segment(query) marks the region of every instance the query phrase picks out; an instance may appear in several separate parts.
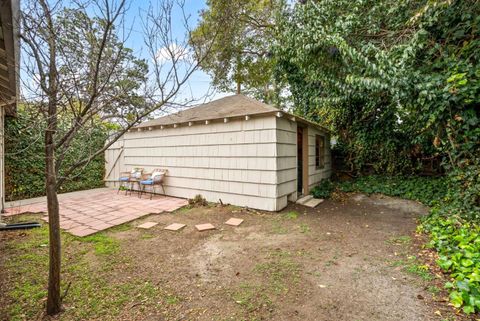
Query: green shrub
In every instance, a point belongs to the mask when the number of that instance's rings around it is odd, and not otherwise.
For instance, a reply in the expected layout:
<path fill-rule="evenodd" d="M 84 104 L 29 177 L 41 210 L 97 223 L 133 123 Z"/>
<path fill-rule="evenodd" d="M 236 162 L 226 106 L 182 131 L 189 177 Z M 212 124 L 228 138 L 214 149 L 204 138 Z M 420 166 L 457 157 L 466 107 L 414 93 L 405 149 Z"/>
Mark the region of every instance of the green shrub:
<path fill-rule="evenodd" d="M 346 192 L 362 192 L 368 194 L 377 193 L 419 201 L 430 207 L 446 197 L 448 190 L 448 178 L 444 177 L 435 178 L 431 177 L 405 176 L 385 176 L 374 175 L 357 178 L 356 180 L 338 183 L 339 190 Z"/>
<path fill-rule="evenodd" d="M 453 280 L 444 286 L 451 291 L 450 294 L 451 303 L 457 308 L 463 307 L 464 313 L 472 313 L 480 310 L 480 226 L 475 224 L 469 223 L 461 220 L 457 217 L 446 218 L 439 215 L 440 207 L 436 207 L 432 209 L 432 215 L 425 219 L 420 228 L 429 232 L 430 236 L 430 241 L 427 246 L 434 248 L 438 251 L 440 257 L 436 262 L 445 272 L 450 273 Z"/>
<path fill-rule="evenodd" d="M 19 106 L 16 118 L 6 118 L 5 129 L 5 183 L 7 200 L 17 200 L 45 195 L 45 170 L 44 147 L 44 122 L 31 111 L 25 110 L 24 106 Z M 104 146 L 106 137 L 106 127 L 102 124 L 97 124 L 88 129 L 88 132 L 79 131 L 77 137 L 72 140 L 69 150 L 66 154 L 60 173 L 61 176 L 64 169 L 89 155 L 93 151 Z M 104 186 L 103 181 L 105 166 L 104 155 L 99 155 L 88 164 L 76 170 L 65 182 L 60 188 L 60 192 L 67 192 Z M 70 124 L 66 121 L 59 123 L 59 131 L 64 130 Z"/>
<path fill-rule="evenodd" d="M 332 181 L 328 179 L 323 179 L 320 184 L 312 189 L 311 194 L 316 198 L 329 198 L 331 193 L 335 190 L 335 185 Z"/>
<path fill-rule="evenodd" d="M 335 189 L 345 192 L 360 192 L 368 194 L 379 193 L 391 196 L 400 197 L 407 199 L 416 200 L 430 206 L 436 204 L 447 197 L 449 188 L 448 177 L 429 177 L 407 176 L 388 176 L 372 175 L 370 176 L 363 176 L 351 181 L 333 182 L 330 180 L 323 180 L 319 185 L 312 189 L 311 194 L 316 198 L 328 198 Z"/>

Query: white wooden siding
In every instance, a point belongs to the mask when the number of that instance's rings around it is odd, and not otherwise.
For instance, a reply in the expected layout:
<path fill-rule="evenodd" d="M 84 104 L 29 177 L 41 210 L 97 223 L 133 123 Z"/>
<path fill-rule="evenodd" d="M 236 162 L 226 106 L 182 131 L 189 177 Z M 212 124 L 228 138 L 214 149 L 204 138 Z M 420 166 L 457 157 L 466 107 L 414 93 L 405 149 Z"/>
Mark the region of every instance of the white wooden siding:
<path fill-rule="evenodd" d="M 277 154 L 282 156 L 277 159 L 277 180 L 279 184 L 278 193 L 278 198 L 287 195 L 289 200 L 294 201 L 297 197 L 297 123 L 284 118 L 277 118 Z M 320 130 L 313 126 L 309 126 L 303 130 L 308 130 L 308 157 L 309 189 L 319 184 L 321 180 L 331 176 L 331 168 L 330 137 L 328 132 Z M 325 135 L 325 165 L 323 169 L 317 169 L 315 165 L 315 135 Z"/>
<path fill-rule="evenodd" d="M 163 168 L 168 169 L 165 185 L 166 194 L 190 199 L 199 193 L 209 201 L 216 202 L 220 199 L 225 203 L 273 211 L 279 210 L 287 206 L 287 198 L 293 201 L 296 197 L 297 179 L 297 123 L 284 118 L 269 116 L 227 122 L 212 122 L 207 125 L 200 123 L 160 129 L 133 131 L 125 134 L 123 139 L 113 145 L 106 151 L 106 181 L 108 186 L 117 186 L 120 172 L 128 171 L 135 167 L 144 167 L 147 173 L 155 168 Z M 325 171 L 315 171 L 314 136 L 317 130 L 309 128 L 309 149 L 310 175 L 309 184 L 313 186 L 322 178 L 329 176 L 330 160 L 326 161 Z M 326 152 L 328 160 L 330 152 Z"/>
<path fill-rule="evenodd" d="M 276 118 L 277 126 L 276 130 L 277 140 L 277 154 L 282 156 L 277 158 L 277 173 L 276 173 L 278 185 L 277 193 L 277 197 L 284 200 L 286 205 L 287 200 L 295 201 L 297 197 L 297 123 L 284 118 Z"/>
<path fill-rule="evenodd" d="M 313 127 L 309 127 L 308 132 L 309 159 L 309 189 L 310 189 L 319 184 L 321 180 L 331 177 L 332 167 L 331 155 L 330 144 L 330 137 L 329 133 L 325 131 L 321 131 Z M 325 162 L 323 168 L 317 169 L 315 163 L 315 143 L 316 135 L 320 135 L 325 137 Z"/>
<path fill-rule="evenodd" d="M 229 203 L 237 205 L 274 211 L 279 210 L 284 200 L 277 201 L 277 186 L 276 163 L 277 158 L 275 117 L 267 117 L 257 118 L 253 117 L 249 120 L 237 120 L 226 123 L 220 122 L 213 122 L 207 125 L 200 123 L 193 124 L 192 126 L 182 125 L 180 127 L 128 132 L 116 148 L 123 145 L 123 163 L 117 162 L 116 167 L 106 179 L 108 186 L 116 186 L 120 171 L 127 171 L 134 167 L 144 167 L 147 172 L 155 168 L 167 168 L 168 172 L 165 183 L 166 194 L 179 197 L 191 198 L 200 193 L 209 201 Z M 113 146 L 106 153 L 107 162 L 111 162 L 118 152 L 112 152 Z M 107 173 L 111 170 L 107 164 Z"/>

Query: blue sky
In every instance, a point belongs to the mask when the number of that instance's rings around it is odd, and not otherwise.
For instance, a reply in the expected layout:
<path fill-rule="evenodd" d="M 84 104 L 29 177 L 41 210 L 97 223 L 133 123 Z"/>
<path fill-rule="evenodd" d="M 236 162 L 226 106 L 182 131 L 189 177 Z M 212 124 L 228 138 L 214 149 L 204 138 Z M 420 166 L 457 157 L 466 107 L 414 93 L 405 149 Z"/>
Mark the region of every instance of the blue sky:
<path fill-rule="evenodd" d="M 150 1 L 132 0 L 130 3 L 130 8 L 127 14 L 126 20 L 126 25 L 132 27 L 132 31 L 127 41 L 127 45 L 134 50 L 137 55 L 151 61 L 151 58 L 147 54 L 145 48 L 142 31 L 142 18 L 149 6 Z M 208 92 L 212 93 L 211 81 L 211 77 L 199 69 L 190 77 L 188 85 L 179 99 L 189 96 L 191 92 L 195 98 L 201 98 Z M 190 27 L 196 26 L 199 19 L 199 12 L 206 7 L 205 0 L 185 0 L 184 7 L 186 14 L 190 16 L 189 21 Z M 174 25 L 173 26 L 173 36 L 180 40 L 184 40 L 185 29 L 182 22 L 182 14 L 180 10 L 175 10 L 173 16 Z M 208 99 L 221 97 L 233 93 L 227 93 L 215 92 Z M 151 0 L 154 4 L 156 0 Z"/>
<path fill-rule="evenodd" d="M 151 1 L 155 7 L 159 0 L 127 0 L 129 7 L 125 19 L 125 28 L 131 31 L 125 45 L 134 50 L 135 56 L 146 59 L 150 63 L 153 61 L 145 47 L 144 41 L 143 22 Z M 189 79 L 188 83 L 182 88 L 182 92 L 175 99 L 176 102 L 184 102 L 185 100 L 198 99 L 193 103 L 200 103 L 225 96 L 234 93 L 222 93 L 214 90 L 211 84 L 211 76 L 198 69 Z M 200 11 L 206 8 L 205 0 L 185 0 L 184 7 L 186 15 L 190 16 L 189 21 L 191 30 L 198 24 Z M 183 16 L 181 11 L 177 8 L 174 12 L 172 17 L 173 25 L 173 37 L 178 39 L 180 43 L 185 40 L 185 28 L 183 24 Z M 32 88 L 27 76 L 23 73 L 22 77 L 27 85 L 23 93 L 28 96 L 35 92 L 28 92 L 28 88 Z M 62 7 L 62 5 L 68 7 L 71 0 L 64 0 L 57 9 Z M 95 9 L 95 5 L 90 7 L 92 15 L 98 14 Z M 170 110 L 160 111 L 162 112 L 173 112 Z M 58 2 L 53 0 L 52 5 Z M 205 99 L 207 93 L 210 95 Z M 21 73 L 25 72 L 22 68 Z"/>

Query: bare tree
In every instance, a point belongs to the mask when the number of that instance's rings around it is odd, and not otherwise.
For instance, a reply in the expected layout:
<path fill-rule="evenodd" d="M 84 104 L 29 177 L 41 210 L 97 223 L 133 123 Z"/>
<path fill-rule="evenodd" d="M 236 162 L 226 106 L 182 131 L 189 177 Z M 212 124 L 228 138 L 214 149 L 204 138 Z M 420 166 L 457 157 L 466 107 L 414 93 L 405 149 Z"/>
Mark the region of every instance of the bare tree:
<path fill-rule="evenodd" d="M 189 18 L 185 13 L 183 1 L 162 0 L 142 13 L 143 31 L 146 49 L 151 57 L 147 60 L 136 59 L 131 50 L 126 47 L 125 42 L 131 30 L 125 26 L 125 14 L 128 8 L 125 0 L 103 0 L 99 1 L 77 0 L 66 3 L 43 0 L 31 0 L 24 4 L 21 24 L 23 29 L 21 36 L 24 61 L 22 87 L 25 102 L 35 109 L 44 122 L 45 164 L 45 177 L 48 208 L 50 251 L 47 314 L 52 315 L 61 311 L 60 277 L 61 251 L 58 192 L 64 182 L 77 174 L 79 170 L 101 154 L 128 130 L 154 112 L 179 103 L 177 97 L 208 52 L 208 46 L 202 46 L 202 51 L 197 51 L 187 45 L 190 31 Z M 73 162 L 66 162 L 72 145 L 88 136 L 89 132 L 97 129 L 107 120 L 115 125 L 116 130 L 103 147 L 93 150 L 85 142 L 84 155 Z M 185 37 L 178 39 L 174 38 L 172 13 L 179 9 L 183 14 L 181 27 L 185 30 Z"/>

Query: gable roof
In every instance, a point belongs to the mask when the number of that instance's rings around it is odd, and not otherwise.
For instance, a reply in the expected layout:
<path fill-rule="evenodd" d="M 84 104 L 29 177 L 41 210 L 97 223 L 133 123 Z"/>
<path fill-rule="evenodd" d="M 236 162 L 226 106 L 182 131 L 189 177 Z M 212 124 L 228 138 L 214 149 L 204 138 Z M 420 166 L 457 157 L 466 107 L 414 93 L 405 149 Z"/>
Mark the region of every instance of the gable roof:
<path fill-rule="evenodd" d="M 208 103 L 199 105 L 176 113 L 141 123 L 134 127 L 139 129 L 148 127 L 163 126 L 186 123 L 191 122 L 210 121 L 227 118 L 238 118 L 248 116 L 271 116 L 276 115 L 280 117 L 283 115 L 289 115 L 292 120 L 296 120 L 302 123 L 317 127 L 327 132 L 331 131 L 317 123 L 310 121 L 248 97 L 242 94 L 236 94 L 215 100 Z"/>
<path fill-rule="evenodd" d="M 169 125 L 189 122 L 211 120 L 225 118 L 239 117 L 244 116 L 276 112 L 281 111 L 274 107 L 250 98 L 241 94 L 238 94 L 229 96 L 190 108 L 179 112 L 142 123 L 140 125 L 136 126 L 137 128 L 162 125 Z"/>

